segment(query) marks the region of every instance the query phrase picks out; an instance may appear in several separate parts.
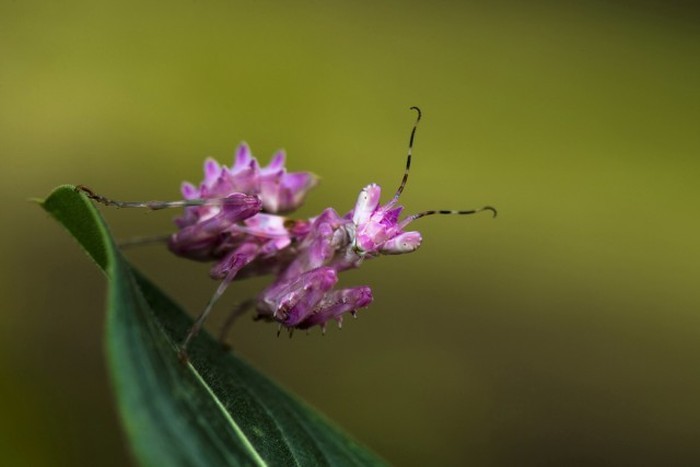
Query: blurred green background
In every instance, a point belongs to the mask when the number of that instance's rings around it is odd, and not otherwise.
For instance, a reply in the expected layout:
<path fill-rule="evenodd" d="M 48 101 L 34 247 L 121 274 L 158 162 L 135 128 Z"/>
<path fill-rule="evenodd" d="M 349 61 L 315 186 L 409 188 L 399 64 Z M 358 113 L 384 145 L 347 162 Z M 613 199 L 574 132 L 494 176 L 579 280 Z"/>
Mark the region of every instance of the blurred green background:
<path fill-rule="evenodd" d="M 289 168 L 317 172 L 323 179 L 299 214 L 310 217 L 326 206 L 348 211 L 362 186 L 375 181 L 392 194 L 400 180 L 415 104 L 425 111 L 415 144 L 413 172 L 402 200 L 409 211 L 497 206 L 501 216 L 435 217 L 419 221 L 425 244 L 416 254 L 378 259 L 343 275 L 344 285 L 371 284 L 376 302 L 342 330 L 276 339 L 275 327 L 242 319 L 230 337 L 238 353 L 319 409 L 392 463 L 405 465 L 687 465 L 700 462 L 700 291 L 700 183 L 700 15 L 693 3 L 652 1 L 326 2 L 41 2 L 4 0 L 0 5 L 0 190 L 4 204 L 0 242 L 3 313 L 0 338 L 0 451 L 5 465 L 124 465 L 132 462 L 114 408 L 102 350 L 105 280 L 64 231 L 26 198 L 46 195 L 61 183 L 83 183 L 108 196 L 132 200 L 177 198 L 181 180 L 199 181 L 205 155 L 230 163 L 234 147 L 244 138 L 264 162 L 279 147 L 287 148 Z M 151 278 L 196 314 L 215 288 L 204 265 L 172 257 L 159 246 L 129 251 L 129 255 Z M 102 209 L 118 237 L 169 232 L 174 213 Z M 263 277 L 235 285 L 209 325 L 216 330 L 230 305 L 254 294 L 268 281 Z"/>

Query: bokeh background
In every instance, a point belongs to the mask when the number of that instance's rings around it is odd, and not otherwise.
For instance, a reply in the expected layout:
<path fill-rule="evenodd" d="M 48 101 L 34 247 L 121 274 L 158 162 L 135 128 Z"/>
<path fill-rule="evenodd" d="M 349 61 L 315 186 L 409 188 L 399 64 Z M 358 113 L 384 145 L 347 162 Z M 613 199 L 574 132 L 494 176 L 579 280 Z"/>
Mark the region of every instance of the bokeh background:
<path fill-rule="evenodd" d="M 413 170 L 403 201 L 409 211 L 497 205 L 501 216 L 433 217 L 419 221 L 425 244 L 416 254 L 378 259 L 343 276 L 343 285 L 372 285 L 376 302 L 342 330 L 276 339 L 275 327 L 242 319 L 230 337 L 238 353 L 320 410 L 392 463 L 405 465 L 689 465 L 700 462 L 700 223 L 699 219 L 700 15 L 692 2 L 633 1 L 309 2 L 232 1 L 116 2 L 1 1 L 0 6 L 0 192 L 3 202 L 0 244 L 3 311 L 0 329 L 0 450 L 5 465 L 126 465 L 133 464 L 115 412 L 102 347 L 105 280 L 69 237 L 27 198 L 44 196 L 61 183 L 83 183 L 110 197 L 136 200 L 177 198 L 181 180 L 199 181 L 205 155 L 230 163 L 235 146 L 244 138 L 264 162 L 279 147 L 287 148 L 289 168 L 317 172 L 323 180 L 298 215 L 310 217 L 328 205 L 346 212 L 363 186 L 376 181 L 392 194 L 400 180 L 415 104 L 425 111 L 416 139 Z M 174 258 L 158 246 L 129 251 L 132 261 L 194 314 L 199 311 L 215 287 L 205 265 Z M 102 209 L 118 238 L 168 232 L 175 213 Z M 267 279 L 255 279 L 235 285 L 209 326 L 216 331 L 228 307 L 263 287 Z"/>

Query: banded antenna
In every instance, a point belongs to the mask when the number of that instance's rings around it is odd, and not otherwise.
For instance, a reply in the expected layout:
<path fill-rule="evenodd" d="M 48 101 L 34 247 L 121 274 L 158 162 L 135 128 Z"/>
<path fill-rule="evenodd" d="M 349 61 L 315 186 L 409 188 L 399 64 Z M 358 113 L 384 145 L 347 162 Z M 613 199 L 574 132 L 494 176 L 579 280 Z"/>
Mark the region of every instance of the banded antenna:
<path fill-rule="evenodd" d="M 417 117 L 413 127 L 410 135 L 408 151 L 407 155 L 405 171 L 400 185 L 391 201 L 390 201 L 389 205 L 392 206 L 397 202 L 405 187 L 407 183 L 408 177 L 410 170 L 414 140 L 418 124 L 421 120 L 422 114 L 421 110 L 417 106 L 413 106 L 409 109 L 417 111 Z"/>
<path fill-rule="evenodd" d="M 411 131 L 410 136 L 405 171 L 400 185 L 391 201 L 387 205 L 392 206 L 398 202 L 399 198 L 406 186 L 410 170 L 414 140 L 418 124 L 421 120 L 422 114 L 421 110 L 417 106 L 413 106 L 409 109 L 417 111 L 417 118 Z M 405 227 L 409 223 L 420 218 L 432 215 L 469 215 L 478 213 L 484 211 L 492 211 L 493 218 L 497 217 L 497 210 L 493 207 L 489 206 L 485 206 L 477 209 L 463 210 L 428 210 L 409 216 L 401 222 L 401 228 Z"/>
<path fill-rule="evenodd" d="M 400 225 L 402 229 L 410 223 L 420 218 L 432 215 L 469 215 L 476 214 L 483 211 L 488 211 L 492 212 L 492 217 L 496 218 L 498 213 L 494 207 L 489 206 L 485 206 L 477 209 L 465 210 L 428 210 L 409 216 L 402 221 Z"/>

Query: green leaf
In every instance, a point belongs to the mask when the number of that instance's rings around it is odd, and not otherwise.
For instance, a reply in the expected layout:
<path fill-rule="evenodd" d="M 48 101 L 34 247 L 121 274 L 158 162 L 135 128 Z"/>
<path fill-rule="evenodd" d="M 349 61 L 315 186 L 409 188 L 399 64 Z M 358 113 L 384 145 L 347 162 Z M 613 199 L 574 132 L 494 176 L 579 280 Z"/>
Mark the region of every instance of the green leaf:
<path fill-rule="evenodd" d="M 116 247 L 102 218 L 90 201 L 69 185 L 58 187 L 41 205 L 74 236 L 89 255 L 106 273 L 109 285 L 108 314 L 106 337 L 110 370 L 121 415 L 136 458 L 145 465 L 385 465 L 383 461 L 349 438 L 321 416 L 230 352 L 224 352 L 219 344 L 207 333 L 200 334 L 189 349 L 190 363 L 184 364 L 178 360 L 177 347 L 192 323 L 191 318 L 128 263 Z"/>

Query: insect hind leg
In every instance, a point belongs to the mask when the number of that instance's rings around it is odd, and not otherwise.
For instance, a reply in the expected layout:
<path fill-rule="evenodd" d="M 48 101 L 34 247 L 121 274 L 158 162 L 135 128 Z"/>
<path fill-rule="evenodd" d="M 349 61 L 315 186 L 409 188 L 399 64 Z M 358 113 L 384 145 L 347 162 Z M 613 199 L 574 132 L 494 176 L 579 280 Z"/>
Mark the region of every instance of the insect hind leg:
<path fill-rule="evenodd" d="M 239 317 L 254 306 L 255 300 L 251 299 L 247 299 L 239 304 L 232 309 L 221 327 L 218 340 L 224 350 L 230 350 L 230 345 L 226 343 L 226 339 L 233 325 L 237 319 Z"/>
<path fill-rule="evenodd" d="M 120 208 L 143 208 L 151 210 L 158 210 L 172 208 L 178 208 L 194 206 L 236 206 L 241 204 L 245 200 L 240 197 L 212 198 L 204 198 L 168 201 L 151 200 L 147 201 L 127 201 L 115 200 L 96 193 L 91 189 L 83 185 L 77 185 L 74 190 L 83 194 L 90 199 L 98 203 L 108 206 Z"/>

